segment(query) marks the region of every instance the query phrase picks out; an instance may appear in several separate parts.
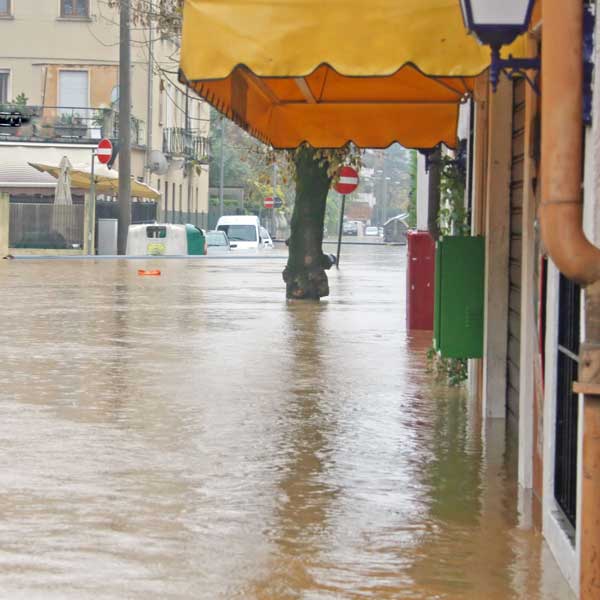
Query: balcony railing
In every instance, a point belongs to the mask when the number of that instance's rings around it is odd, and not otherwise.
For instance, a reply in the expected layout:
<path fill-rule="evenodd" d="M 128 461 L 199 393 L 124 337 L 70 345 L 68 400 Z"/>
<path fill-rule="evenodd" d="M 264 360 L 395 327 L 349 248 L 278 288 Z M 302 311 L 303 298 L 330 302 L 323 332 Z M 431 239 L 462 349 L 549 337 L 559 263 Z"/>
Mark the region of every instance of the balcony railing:
<path fill-rule="evenodd" d="M 0 120 L 0 141 L 6 141 L 52 143 L 76 143 L 87 144 L 96 142 L 104 137 L 118 140 L 119 132 L 119 115 L 117 111 L 105 108 L 87 108 L 79 107 L 16 105 L 0 105 L 0 114 L 22 115 L 22 124 L 17 127 L 11 126 L 10 119 Z M 131 132 L 132 146 L 145 146 L 145 122 L 132 116 L 131 123 Z"/>
<path fill-rule="evenodd" d="M 169 156 L 176 157 L 181 157 L 201 163 L 207 164 L 209 160 L 209 141 L 207 137 L 201 135 L 195 130 L 180 128 L 165 128 L 163 131 L 163 153 Z"/>

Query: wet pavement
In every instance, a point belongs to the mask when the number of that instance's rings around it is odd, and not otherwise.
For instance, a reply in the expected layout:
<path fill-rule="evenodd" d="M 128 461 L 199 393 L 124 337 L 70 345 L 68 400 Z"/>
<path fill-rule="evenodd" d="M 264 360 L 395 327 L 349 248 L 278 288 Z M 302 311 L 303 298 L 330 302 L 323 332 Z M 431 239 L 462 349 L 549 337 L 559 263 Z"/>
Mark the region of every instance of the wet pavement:
<path fill-rule="evenodd" d="M 502 430 L 490 432 L 483 447 L 476 412 L 462 390 L 444 388 L 427 373 L 427 336 L 406 334 L 404 318 L 405 249 L 396 247 L 344 247 L 342 270 L 330 273 L 331 297 L 319 304 L 285 303 L 278 250 L 264 260 L 81 261 L 0 261 L 3 314 L 0 345 L 0 599 L 57 599 L 332 600 L 336 599 L 561 600 L 571 597 L 546 547 L 517 512 L 516 451 Z M 162 277 L 138 277 L 137 268 L 161 268 Z"/>

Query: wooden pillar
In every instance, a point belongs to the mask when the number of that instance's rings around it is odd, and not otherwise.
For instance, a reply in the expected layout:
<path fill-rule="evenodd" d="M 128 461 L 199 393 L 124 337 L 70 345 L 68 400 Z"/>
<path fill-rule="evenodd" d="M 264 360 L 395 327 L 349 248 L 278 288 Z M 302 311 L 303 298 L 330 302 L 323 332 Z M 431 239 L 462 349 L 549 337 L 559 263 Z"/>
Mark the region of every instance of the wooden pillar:
<path fill-rule="evenodd" d="M 505 78 L 501 78 L 496 92 L 489 95 L 488 163 L 487 174 L 485 230 L 486 242 L 486 257 L 483 392 L 483 415 L 487 418 L 505 418 L 506 414 L 508 321 L 509 280 L 508 276 L 510 235 L 510 192 L 512 149 L 512 82 Z"/>
<path fill-rule="evenodd" d="M 10 212 L 9 195 L 4 193 L 0 193 L 0 259 L 7 255 L 9 250 L 9 232 Z"/>
<path fill-rule="evenodd" d="M 472 236 L 484 235 L 485 231 L 486 193 L 487 167 L 488 137 L 488 120 L 489 112 L 488 99 L 489 89 L 488 76 L 487 72 L 476 79 L 474 93 L 474 126 L 472 150 L 473 154 L 471 231 Z M 470 397 L 475 398 L 480 416 L 482 413 L 483 399 L 482 401 L 483 363 L 482 359 L 469 359 L 469 387 Z"/>
<path fill-rule="evenodd" d="M 575 391 L 584 394 L 583 433 L 581 508 L 580 600 L 597 600 L 600 596 L 600 322 L 600 281 L 586 289 L 586 338 L 596 341 L 582 346 L 580 354 L 579 381 L 575 385 Z"/>
<path fill-rule="evenodd" d="M 525 89 L 525 114 L 523 184 L 521 282 L 520 364 L 519 399 L 519 446 L 518 479 L 521 486 L 527 490 L 533 487 L 534 396 L 534 365 L 537 353 L 536 340 L 537 327 L 534 302 L 536 295 L 536 242 L 535 223 L 537 206 L 534 184 L 537 174 L 536 147 L 536 122 L 538 111 L 538 95 L 528 84 Z M 535 56 L 537 51 L 537 42 L 529 39 L 529 50 L 528 55 Z"/>

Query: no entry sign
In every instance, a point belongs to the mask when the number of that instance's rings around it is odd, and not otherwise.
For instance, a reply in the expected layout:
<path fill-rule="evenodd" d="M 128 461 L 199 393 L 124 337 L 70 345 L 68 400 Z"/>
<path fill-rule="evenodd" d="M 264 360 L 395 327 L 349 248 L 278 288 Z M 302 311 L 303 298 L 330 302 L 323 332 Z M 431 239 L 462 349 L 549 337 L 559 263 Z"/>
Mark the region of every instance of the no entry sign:
<path fill-rule="evenodd" d="M 274 198 L 270 197 L 266 197 L 264 200 L 264 208 L 274 208 Z"/>
<path fill-rule="evenodd" d="M 357 171 L 353 168 L 348 166 L 345 166 L 340 169 L 337 183 L 335 185 L 335 190 L 342 195 L 346 195 L 351 193 L 358 187 L 359 181 L 359 176 Z"/>
<path fill-rule="evenodd" d="M 110 140 L 106 139 L 102 139 L 99 143 L 97 149 L 96 154 L 100 163 L 107 164 L 110 160 L 112 156 L 113 150 L 113 146 Z"/>

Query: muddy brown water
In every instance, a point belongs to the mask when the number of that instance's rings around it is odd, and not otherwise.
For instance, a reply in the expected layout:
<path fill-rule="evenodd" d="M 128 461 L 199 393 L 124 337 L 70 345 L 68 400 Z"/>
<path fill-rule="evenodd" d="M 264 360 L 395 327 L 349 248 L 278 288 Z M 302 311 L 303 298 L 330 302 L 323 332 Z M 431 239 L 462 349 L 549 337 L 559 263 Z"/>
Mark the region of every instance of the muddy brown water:
<path fill-rule="evenodd" d="M 571 597 L 546 547 L 517 511 L 516 452 L 502 430 L 490 432 L 483 446 L 477 415 L 464 392 L 436 383 L 425 367 L 429 337 L 405 332 L 404 248 L 347 247 L 341 271 L 330 274 L 332 297 L 319 304 L 285 304 L 280 273 L 284 263 L 277 251 L 262 260 L 84 261 L 0 261 L 2 316 L 0 331 L 0 599 L 179 599 L 228 600 L 441 599 L 446 600 L 566 599 Z M 138 277 L 139 267 L 162 269 L 161 278 Z"/>

